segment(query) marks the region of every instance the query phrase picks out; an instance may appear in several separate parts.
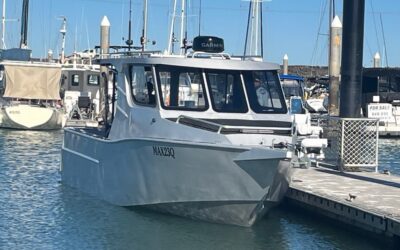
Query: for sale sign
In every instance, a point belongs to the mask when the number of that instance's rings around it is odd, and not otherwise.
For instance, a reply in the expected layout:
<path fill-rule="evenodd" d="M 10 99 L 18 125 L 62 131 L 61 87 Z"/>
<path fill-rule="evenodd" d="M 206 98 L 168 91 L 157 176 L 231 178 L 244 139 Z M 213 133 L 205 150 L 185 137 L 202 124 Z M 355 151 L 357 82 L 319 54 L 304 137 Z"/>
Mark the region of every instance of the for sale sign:
<path fill-rule="evenodd" d="M 381 121 L 388 121 L 391 119 L 392 119 L 393 114 L 392 113 L 392 105 L 388 103 L 374 103 L 368 105 L 368 118 L 373 118 L 378 119 Z"/>

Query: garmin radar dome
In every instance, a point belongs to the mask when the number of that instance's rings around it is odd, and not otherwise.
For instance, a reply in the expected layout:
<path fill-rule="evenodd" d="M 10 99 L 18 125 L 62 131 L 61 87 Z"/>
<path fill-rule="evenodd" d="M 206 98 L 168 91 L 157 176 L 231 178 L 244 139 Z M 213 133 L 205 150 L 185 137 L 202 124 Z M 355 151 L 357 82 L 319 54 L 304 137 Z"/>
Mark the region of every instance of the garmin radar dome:
<path fill-rule="evenodd" d="M 193 43 L 192 49 L 196 52 L 217 53 L 222 53 L 224 50 L 224 40 L 221 38 L 216 37 L 212 36 L 198 36 L 194 38 Z"/>

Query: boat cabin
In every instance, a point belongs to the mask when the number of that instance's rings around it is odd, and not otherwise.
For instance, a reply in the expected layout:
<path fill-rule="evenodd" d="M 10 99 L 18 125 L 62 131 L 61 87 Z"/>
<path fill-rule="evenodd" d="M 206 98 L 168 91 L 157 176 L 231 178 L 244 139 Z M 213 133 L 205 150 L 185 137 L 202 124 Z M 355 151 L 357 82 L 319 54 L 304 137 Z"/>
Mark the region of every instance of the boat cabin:
<path fill-rule="evenodd" d="M 302 114 L 306 111 L 304 107 L 305 98 L 305 94 L 304 89 L 305 89 L 304 78 L 301 77 L 296 75 L 284 74 L 279 75 L 286 101 L 287 104 L 290 110 L 291 115 L 292 114 Z"/>
<path fill-rule="evenodd" d="M 362 104 L 363 110 L 366 110 L 366 105 L 373 102 L 373 96 L 379 96 L 379 103 L 390 103 L 393 105 L 400 105 L 400 68 L 364 68 L 363 72 L 362 91 Z"/>
<path fill-rule="evenodd" d="M 298 96 L 302 98 L 303 100 L 304 96 L 304 89 L 305 85 L 304 82 L 304 78 L 301 77 L 296 75 L 285 74 L 281 74 L 280 77 L 281 82 L 285 97 L 288 101 L 292 96 Z"/>
<path fill-rule="evenodd" d="M 100 71 L 98 65 L 92 65 L 80 64 L 76 65 L 72 64 L 68 65 L 67 64 L 62 66 L 61 87 L 61 96 L 63 100 L 66 111 L 70 119 L 75 118 L 79 120 L 83 118 L 90 119 L 94 119 L 95 116 L 99 114 L 100 110 Z"/>
<path fill-rule="evenodd" d="M 125 131 L 133 136 L 137 133 L 161 137 L 165 136 L 168 126 L 162 126 L 162 130 L 154 131 L 149 125 L 159 120 L 181 123 L 208 131 L 232 134 L 266 134 L 282 136 L 291 136 L 291 118 L 288 111 L 278 74 L 279 65 L 262 62 L 235 60 L 220 58 L 201 58 L 165 57 L 161 55 L 142 56 L 103 60 L 102 64 L 111 66 L 118 74 L 116 87 L 118 99 L 114 107 L 115 115 L 110 133 L 111 137 L 125 137 L 121 131 Z M 145 120 L 145 124 L 139 124 Z M 184 137 L 183 133 L 178 135 Z M 194 135 L 188 133 L 189 137 Z M 290 141 L 286 137 L 286 142 Z M 129 125 L 133 125 L 134 129 Z"/>
<path fill-rule="evenodd" d="M 178 56 L 139 52 L 100 60 L 101 65 L 109 68 L 109 72 L 117 75 L 107 77 L 107 79 L 116 79 L 115 93 L 110 93 L 105 96 L 116 96 L 116 102 L 112 104 L 112 118 L 107 120 L 107 124 L 112 124 L 108 135 L 110 139 L 151 136 L 160 138 L 171 137 L 211 142 L 224 140 L 228 137 L 238 144 L 272 144 L 272 141 L 278 142 L 290 142 L 292 124 L 291 117 L 288 111 L 278 73 L 279 65 L 270 63 L 231 58 L 228 54 L 220 53 L 223 48 L 217 39 L 212 38 L 199 40 L 207 48 L 206 52 L 196 50 L 185 56 Z M 176 123 L 185 124 L 185 128 L 176 129 Z M 211 130 L 219 135 L 209 134 Z M 287 137 L 276 139 L 280 136 Z M 198 48 L 195 42 L 194 47 Z"/>

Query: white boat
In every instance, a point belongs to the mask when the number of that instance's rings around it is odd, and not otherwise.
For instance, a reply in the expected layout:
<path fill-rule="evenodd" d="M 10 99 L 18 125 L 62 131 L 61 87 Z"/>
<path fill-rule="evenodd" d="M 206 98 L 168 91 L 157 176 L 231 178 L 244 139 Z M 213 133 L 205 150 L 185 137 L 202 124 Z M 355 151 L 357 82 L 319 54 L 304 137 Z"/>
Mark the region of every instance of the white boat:
<path fill-rule="evenodd" d="M 65 119 L 63 110 L 61 107 L 59 91 L 60 87 L 61 65 L 54 63 L 43 63 L 32 60 L 31 55 L 31 50 L 27 49 L 28 45 L 27 40 L 29 0 L 24 0 L 22 6 L 21 31 L 21 37 L 20 48 L 6 49 L 5 42 L 5 0 L 3 0 L 2 31 L 0 58 L 0 127 L 4 128 L 21 129 L 47 130 L 52 129 L 60 129 Z"/>
<path fill-rule="evenodd" d="M 311 115 L 307 108 L 305 108 L 305 91 L 304 80 L 302 77 L 295 75 L 281 74 L 280 77 L 281 82 L 285 96 L 286 102 L 289 108 L 289 111 L 292 116 L 293 128 L 294 134 L 297 139 L 296 143 L 298 146 L 295 154 L 298 159 L 294 162 L 299 166 L 304 166 L 308 167 L 311 166 L 311 161 L 320 160 L 324 159 L 324 154 L 323 149 L 327 147 L 327 140 L 322 138 L 321 138 L 323 131 L 322 127 L 313 125 Z"/>
<path fill-rule="evenodd" d="M 363 73 L 362 101 L 363 103 L 363 112 L 368 118 L 379 119 L 379 135 L 382 137 L 387 137 L 391 138 L 396 137 L 400 137 L 400 83 L 399 79 L 400 75 L 400 70 L 397 68 L 364 68 Z"/>
<path fill-rule="evenodd" d="M 101 64 L 113 68 L 117 75 L 115 112 L 109 131 L 85 128 L 65 128 L 61 164 L 62 182 L 119 206 L 142 206 L 192 218 L 221 223 L 250 226 L 283 198 L 290 178 L 290 166 L 287 149 L 282 147 L 292 142 L 291 132 L 292 124 L 287 108 L 277 72 L 279 65 L 263 62 L 232 60 L 225 54 L 208 54 L 197 52 L 191 57 L 178 57 L 147 54 L 102 60 Z M 257 77 L 270 94 L 267 101 L 260 104 L 253 82 Z M 194 97 L 182 97 L 180 86 L 183 80 L 198 92 L 191 92 Z M 207 37 L 199 40 L 208 48 L 220 45 L 220 40 Z M 165 98 L 167 90 L 170 98 Z"/>
<path fill-rule="evenodd" d="M 0 61 L 0 69 L 2 77 L 0 83 L 1 94 L 0 115 L 0 127 L 5 128 L 42 130 L 61 129 L 63 124 L 64 116 L 64 112 L 60 105 L 59 86 L 61 71 L 60 65 L 55 64 L 35 63 L 24 61 Z"/>
<path fill-rule="evenodd" d="M 66 126 L 97 127 L 101 116 L 100 93 L 100 66 L 88 62 L 81 59 L 72 59 L 71 63 L 67 61 L 62 66 L 61 86 L 63 103 L 67 116 Z"/>

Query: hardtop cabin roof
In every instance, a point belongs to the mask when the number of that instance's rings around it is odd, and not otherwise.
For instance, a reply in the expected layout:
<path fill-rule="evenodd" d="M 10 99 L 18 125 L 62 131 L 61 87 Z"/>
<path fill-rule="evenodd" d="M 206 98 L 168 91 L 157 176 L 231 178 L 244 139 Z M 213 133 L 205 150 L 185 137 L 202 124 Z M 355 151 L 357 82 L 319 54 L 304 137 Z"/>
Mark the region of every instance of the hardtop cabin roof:
<path fill-rule="evenodd" d="M 252 61 L 246 60 L 229 59 L 215 58 L 194 58 L 182 57 L 160 56 L 139 56 L 125 57 L 105 59 L 100 59 L 100 65 L 113 65 L 117 67 L 117 65 L 134 64 L 175 66 L 180 67 L 201 68 L 205 69 L 226 70 L 256 71 L 267 70 L 279 70 L 280 66 L 274 63 Z"/>
<path fill-rule="evenodd" d="M 289 80 L 304 81 L 304 78 L 300 76 L 296 75 L 288 74 L 280 74 L 279 76 L 281 80 Z"/>
<path fill-rule="evenodd" d="M 363 68 L 363 76 L 366 77 L 375 77 L 390 76 L 399 77 L 400 75 L 400 68 L 396 67 L 397 68 Z"/>

